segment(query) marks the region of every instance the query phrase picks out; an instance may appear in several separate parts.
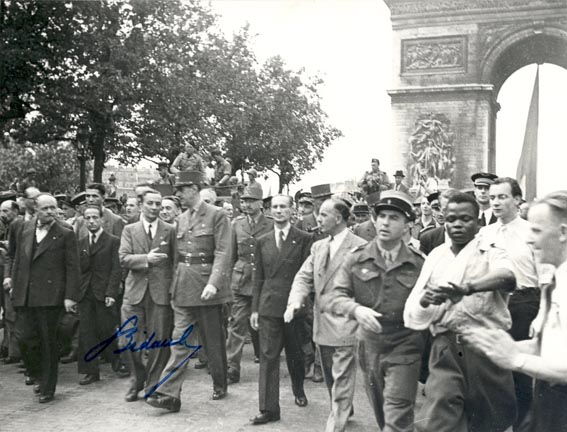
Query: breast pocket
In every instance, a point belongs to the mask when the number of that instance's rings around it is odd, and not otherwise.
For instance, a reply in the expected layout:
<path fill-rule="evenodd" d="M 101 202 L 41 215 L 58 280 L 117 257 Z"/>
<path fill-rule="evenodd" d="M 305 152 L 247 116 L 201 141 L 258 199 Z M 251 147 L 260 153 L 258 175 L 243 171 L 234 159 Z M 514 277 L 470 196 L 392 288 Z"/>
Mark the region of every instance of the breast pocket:
<path fill-rule="evenodd" d="M 381 274 L 379 270 L 360 267 L 354 267 L 352 270 L 354 295 L 357 302 L 363 306 L 372 307 L 376 304 L 378 296 L 379 286 L 381 282 Z"/>
<path fill-rule="evenodd" d="M 203 229 L 198 229 L 194 231 L 193 236 L 193 240 L 195 244 L 195 247 L 199 249 L 199 250 L 214 251 L 214 238 L 212 229 L 205 228 Z"/>

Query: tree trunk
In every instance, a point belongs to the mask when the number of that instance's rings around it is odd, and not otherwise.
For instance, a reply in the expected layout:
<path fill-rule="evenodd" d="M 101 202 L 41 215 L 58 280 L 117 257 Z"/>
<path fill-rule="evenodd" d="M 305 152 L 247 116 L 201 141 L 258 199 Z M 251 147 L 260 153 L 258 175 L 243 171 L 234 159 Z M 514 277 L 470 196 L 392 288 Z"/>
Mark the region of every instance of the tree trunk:
<path fill-rule="evenodd" d="M 86 185 L 86 157 L 82 156 L 81 156 L 77 159 L 79 159 L 80 177 L 80 181 L 79 190 L 81 191 L 85 191 Z"/>
<path fill-rule="evenodd" d="M 104 168 L 105 158 L 104 144 L 105 142 L 105 135 L 103 130 L 95 131 L 94 137 L 93 135 L 92 140 L 92 145 L 91 149 L 93 154 L 94 161 L 93 170 L 93 181 L 95 182 L 102 183 L 102 176 Z"/>

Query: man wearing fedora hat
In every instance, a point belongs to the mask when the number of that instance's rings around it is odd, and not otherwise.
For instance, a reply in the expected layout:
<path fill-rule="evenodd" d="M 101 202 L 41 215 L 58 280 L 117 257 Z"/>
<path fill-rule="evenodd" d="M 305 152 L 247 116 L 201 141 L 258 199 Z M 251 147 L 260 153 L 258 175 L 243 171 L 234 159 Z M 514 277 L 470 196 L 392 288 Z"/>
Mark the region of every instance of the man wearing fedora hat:
<path fill-rule="evenodd" d="M 233 298 L 228 282 L 230 274 L 230 247 L 231 229 L 229 220 L 221 209 L 203 202 L 199 193 L 203 183 L 203 174 L 198 171 L 184 171 L 177 174 L 176 185 L 187 209 L 179 218 L 176 230 L 176 263 L 175 276 L 170 289 L 174 318 L 173 340 L 180 340 L 192 324 L 198 325 L 200 338 L 208 358 L 209 369 L 213 382 L 212 400 L 224 399 L 227 391 L 227 358 L 223 306 Z M 146 394 L 146 402 L 152 406 L 174 412 L 178 412 L 181 406 L 180 395 L 186 372 L 188 359 L 195 351 L 184 344 L 171 345 L 171 356 L 157 385 Z M 189 336 L 190 345 L 199 347 L 195 342 L 195 333 Z"/>
<path fill-rule="evenodd" d="M 228 377 L 229 383 L 237 383 L 240 379 L 240 363 L 245 340 L 250 328 L 255 355 L 258 356 L 258 333 L 250 327 L 249 322 L 251 311 L 254 279 L 255 273 L 255 261 L 254 252 L 257 238 L 273 229 L 273 221 L 262 214 L 262 196 L 259 189 L 248 186 L 244 190 L 241 199 L 241 207 L 244 215 L 237 217 L 232 224 L 232 262 L 233 268 L 232 273 L 231 286 L 234 296 L 234 300 L 231 310 L 231 319 L 228 331 L 227 349 L 228 363 Z"/>
<path fill-rule="evenodd" d="M 414 426 L 414 406 L 424 340 L 422 332 L 404 328 L 403 313 L 405 302 L 419 275 L 424 261 L 421 253 L 407 246 L 403 239 L 410 229 L 410 222 L 414 218 L 412 201 L 406 194 L 395 191 L 385 191 L 375 206 L 377 235 L 375 239 L 353 249 L 345 258 L 335 277 L 332 291 L 321 302 L 323 311 L 355 319 L 359 325 L 359 360 L 368 397 L 381 430 L 396 431 L 412 431 Z"/>
<path fill-rule="evenodd" d="M 404 193 L 409 194 L 409 189 L 406 185 L 402 183 L 403 179 L 405 176 L 402 170 L 397 170 L 394 175 L 395 182 L 393 186 L 394 191 L 399 191 Z"/>

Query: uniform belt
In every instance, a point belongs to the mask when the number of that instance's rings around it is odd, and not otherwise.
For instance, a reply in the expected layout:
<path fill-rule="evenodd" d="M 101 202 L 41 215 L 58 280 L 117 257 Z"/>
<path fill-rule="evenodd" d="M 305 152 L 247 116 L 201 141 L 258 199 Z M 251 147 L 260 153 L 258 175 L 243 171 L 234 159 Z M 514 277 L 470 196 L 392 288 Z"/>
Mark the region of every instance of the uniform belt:
<path fill-rule="evenodd" d="M 191 264 L 206 264 L 213 263 L 214 261 L 214 256 L 196 255 L 195 256 L 191 255 L 186 255 L 188 256 L 182 256 L 179 258 L 179 262 L 182 263 L 190 265 Z"/>
<path fill-rule="evenodd" d="M 511 294 L 513 295 L 518 294 L 522 294 L 535 293 L 539 294 L 541 290 L 540 289 L 539 287 L 519 287 Z"/>

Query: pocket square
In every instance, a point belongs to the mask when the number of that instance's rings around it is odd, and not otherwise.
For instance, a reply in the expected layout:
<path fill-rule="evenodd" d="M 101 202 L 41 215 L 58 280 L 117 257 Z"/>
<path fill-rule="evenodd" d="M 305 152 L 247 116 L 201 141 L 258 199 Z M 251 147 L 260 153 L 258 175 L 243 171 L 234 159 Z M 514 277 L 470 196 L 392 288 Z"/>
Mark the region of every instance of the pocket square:
<path fill-rule="evenodd" d="M 169 244 L 165 241 L 162 241 L 160 244 L 160 246 Z"/>

